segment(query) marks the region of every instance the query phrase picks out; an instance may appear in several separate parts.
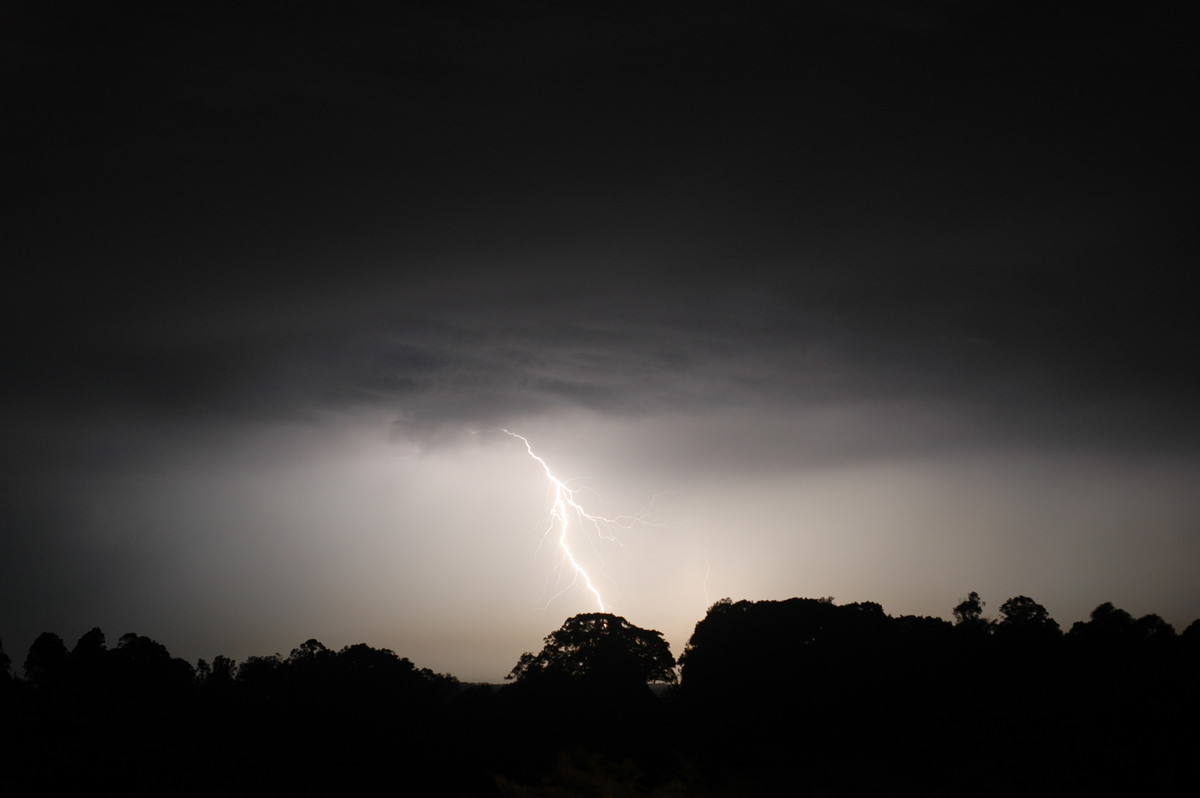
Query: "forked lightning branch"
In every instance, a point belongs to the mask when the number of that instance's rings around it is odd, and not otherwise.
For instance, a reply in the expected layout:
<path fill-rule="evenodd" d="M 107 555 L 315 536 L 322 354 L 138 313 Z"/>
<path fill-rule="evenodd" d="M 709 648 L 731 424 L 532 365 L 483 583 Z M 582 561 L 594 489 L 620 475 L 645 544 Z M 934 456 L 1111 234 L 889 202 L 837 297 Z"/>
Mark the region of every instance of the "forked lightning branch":
<path fill-rule="evenodd" d="M 586 542 L 592 534 L 599 539 L 619 542 L 613 533 L 617 530 L 627 530 L 636 525 L 648 525 L 645 515 L 608 517 L 589 512 L 579 501 L 579 491 L 554 475 L 546 461 L 534 452 L 528 440 L 522 435 L 503 429 L 503 433 L 521 441 L 530 457 L 540 465 L 549 484 L 550 514 L 543 541 L 554 539 L 561 555 L 564 567 L 571 572 L 571 581 L 549 599 L 548 604 L 579 583 L 592 595 L 599 612 L 609 611 L 610 607 L 605 601 L 593 577 L 578 559 L 572 546 L 573 542 Z"/>

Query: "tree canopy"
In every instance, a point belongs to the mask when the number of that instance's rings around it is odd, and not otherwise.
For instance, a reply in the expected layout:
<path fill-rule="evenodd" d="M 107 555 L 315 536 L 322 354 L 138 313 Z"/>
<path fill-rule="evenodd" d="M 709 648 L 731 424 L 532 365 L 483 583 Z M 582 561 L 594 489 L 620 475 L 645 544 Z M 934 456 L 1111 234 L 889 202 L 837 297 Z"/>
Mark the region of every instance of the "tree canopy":
<path fill-rule="evenodd" d="M 615 684 L 676 683 L 675 659 L 660 632 L 637 627 L 622 617 L 607 613 L 590 613 L 573 616 L 566 621 L 560 629 L 547 636 L 542 651 L 536 655 L 529 652 L 524 653 L 507 678 L 522 683 L 569 678 Z"/>
<path fill-rule="evenodd" d="M 1053 641 L 1062 635 L 1059 624 L 1051 617 L 1045 607 L 1026 596 L 1017 596 L 1006 600 L 1000 608 L 1001 620 L 996 624 L 995 634 L 1001 637 L 1010 639 L 1014 642 L 1035 643 Z"/>

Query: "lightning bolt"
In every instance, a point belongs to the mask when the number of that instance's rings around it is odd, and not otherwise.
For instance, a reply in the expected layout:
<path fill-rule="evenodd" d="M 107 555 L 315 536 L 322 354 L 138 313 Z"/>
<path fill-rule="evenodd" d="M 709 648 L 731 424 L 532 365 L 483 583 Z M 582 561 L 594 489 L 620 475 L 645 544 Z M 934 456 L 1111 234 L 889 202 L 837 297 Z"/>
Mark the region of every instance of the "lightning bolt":
<path fill-rule="evenodd" d="M 606 612 L 609 608 L 590 574 L 578 560 L 570 545 L 575 527 L 585 536 L 589 528 L 601 539 L 619 542 L 613 533 L 617 529 L 627 530 L 638 524 L 648 524 L 644 515 L 607 517 L 588 512 L 577 499 L 581 490 L 571 488 L 567 483 L 555 476 L 546 461 L 534 452 L 530 443 L 525 437 L 503 428 L 504 434 L 522 441 L 529 456 L 541 466 L 549 485 L 549 491 L 551 499 L 550 518 L 543 540 L 548 540 L 553 532 L 557 532 L 557 545 L 565 562 L 573 572 L 572 581 L 552 597 L 547 604 L 552 602 L 580 580 L 593 598 L 600 612 Z"/>

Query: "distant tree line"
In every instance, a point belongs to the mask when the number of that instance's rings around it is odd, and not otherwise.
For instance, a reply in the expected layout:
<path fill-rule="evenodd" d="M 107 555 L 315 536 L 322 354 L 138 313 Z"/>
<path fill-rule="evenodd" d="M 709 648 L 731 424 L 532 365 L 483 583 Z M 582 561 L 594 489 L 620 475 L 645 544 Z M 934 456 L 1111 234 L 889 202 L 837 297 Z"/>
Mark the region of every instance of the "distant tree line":
<path fill-rule="evenodd" d="M 97 772 L 122 771 L 169 792 L 389 789 L 405 795 L 580 795 L 935 794 L 1145 794 L 1174 784 L 1199 741 L 1193 720 L 1200 705 L 1200 621 L 1179 634 L 1156 614 L 1136 618 L 1106 602 L 1064 633 L 1041 604 L 1023 595 L 1006 600 L 992 620 L 974 592 L 953 607 L 953 619 L 889 615 L 875 602 L 835 604 L 832 598 L 716 602 L 698 623 L 677 664 L 661 634 L 605 612 L 575 616 L 545 638 L 543 650 L 520 656 L 506 686 L 462 684 L 385 650 L 358 643 L 335 651 L 311 639 L 287 655 L 253 656 L 238 664 L 224 655 L 190 665 L 150 638 L 126 633 L 110 648 L 100 628 L 85 633 L 71 648 L 49 631 L 35 639 L 24 660 L 24 679 L 12 675 L 12 661 L 0 645 L 0 778 L 23 787 L 82 786 Z"/>

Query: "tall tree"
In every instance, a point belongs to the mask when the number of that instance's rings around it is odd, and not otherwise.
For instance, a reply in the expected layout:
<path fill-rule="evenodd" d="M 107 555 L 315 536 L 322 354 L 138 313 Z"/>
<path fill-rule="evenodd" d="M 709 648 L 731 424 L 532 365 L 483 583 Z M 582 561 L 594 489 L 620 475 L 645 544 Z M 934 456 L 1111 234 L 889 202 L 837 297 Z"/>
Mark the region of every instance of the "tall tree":
<path fill-rule="evenodd" d="M 984 620 L 982 614 L 984 603 L 977 592 L 971 591 L 953 610 L 956 625 L 974 625 Z"/>
<path fill-rule="evenodd" d="M 58 635 L 50 632 L 44 632 L 35 639 L 30 648 L 24 664 L 26 679 L 41 689 L 54 689 L 61 687 L 66 676 L 68 654 L 65 644 Z"/>

